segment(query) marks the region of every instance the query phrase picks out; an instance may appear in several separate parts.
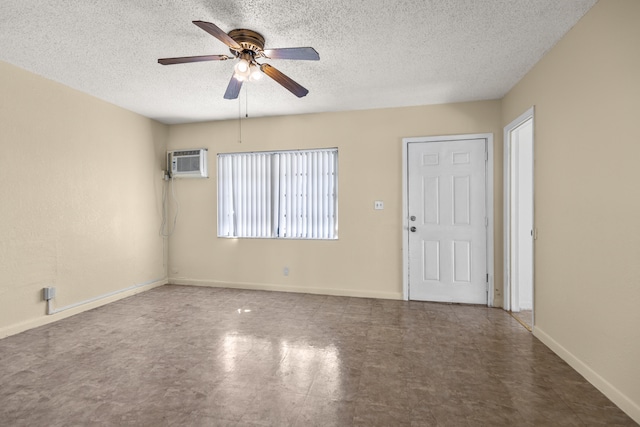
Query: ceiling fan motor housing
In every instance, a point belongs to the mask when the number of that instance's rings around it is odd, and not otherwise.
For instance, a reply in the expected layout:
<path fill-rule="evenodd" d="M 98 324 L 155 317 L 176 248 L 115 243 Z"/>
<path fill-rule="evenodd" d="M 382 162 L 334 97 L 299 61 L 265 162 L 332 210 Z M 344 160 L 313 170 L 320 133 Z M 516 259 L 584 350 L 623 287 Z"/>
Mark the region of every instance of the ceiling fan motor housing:
<path fill-rule="evenodd" d="M 260 34 L 254 31 L 246 29 L 234 29 L 227 34 L 245 50 L 253 53 L 253 56 L 261 56 L 265 43 L 264 37 Z M 229 49 L 237 58 L 242 52 L 235 51 L 234 49 Z"/>

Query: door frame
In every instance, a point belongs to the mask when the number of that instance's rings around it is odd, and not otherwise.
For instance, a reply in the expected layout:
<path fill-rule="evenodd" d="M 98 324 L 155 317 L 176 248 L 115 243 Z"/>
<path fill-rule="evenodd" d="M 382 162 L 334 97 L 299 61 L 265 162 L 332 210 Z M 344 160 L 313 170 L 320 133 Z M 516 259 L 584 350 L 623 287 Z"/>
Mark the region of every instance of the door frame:
<path fill-rule="evenodd" d="M 535 243 L 537 232 L 535 224 L 535 131 L 534 105 L 532 106 L 505 127 L 503 136 L 504 150 L 503 171 L 504 175 L 504 216 L 503 221 L 504 229 L 503 233 L 504 245 L 504 263 L 503 267 L 504 295 L 503 308 L 507 311 L 511 311 L 511 238 L 511 184 L 511 158 L 512 152 L 511 145 L 511 132 L 531 118 L 532 124 L 532 145 L 533 149 L 532 164 L 533 175 L 532 190 L 533 229 L 532 268 L 532 304 L 533 308 L 532 313 L 532 329 L 535 324 Z"/>
<path fill-rule="evenodd" d="M 486 241 L 487 245 L 486 256 L 488 280 L 487 289 L 487 306 L 494 307 L 494 211 L 493 204 L 494 200 L 493 180 L 493 133 L 484 133 L 482 134 L 468 134 L 403 138 L 402 165 L 402 195 L 403 201 L 402 216 L 402 246 L 403 268 L 403 300 L 409 300 L 409 227 L 408 172 L 408 147 L 409 143 L 432 142 L 442 142 L 475 139 L 486 139 L 487 155 L 485 174 L 485 203 L 488 222 L 486 229 Z"/>

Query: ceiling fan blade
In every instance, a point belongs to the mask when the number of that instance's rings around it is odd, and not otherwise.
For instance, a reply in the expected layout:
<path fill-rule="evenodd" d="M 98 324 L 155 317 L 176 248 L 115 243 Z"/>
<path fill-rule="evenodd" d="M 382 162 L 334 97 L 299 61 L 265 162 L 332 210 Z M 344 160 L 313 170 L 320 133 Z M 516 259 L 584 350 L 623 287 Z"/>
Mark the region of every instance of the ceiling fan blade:
<path fill-rule="evenodd" d="M 266 74 L 299 98 L 307 95 L 309 91 L 305 88 L 281 72 L 275 68 L 268 64 L 262 64 L 260 67 L 261 71 Z"/>
<path fill-rule="evenodd" d="M 191 21 L 196 25 L 205 31 L 217 38 L 231 48 L 242 51 L 240 50 L 244 49 L 232 38 L 226 33 L 218 27 L 215 24 L 203 21 Z"/>
<path fill-rule="evenodd" d="M 237 79 L 235 73 L 234 73 L 227 87 L 226 91 L 224 95 L 224 99 L 237 99 L 242 86 L 242 81 Z"/>
<path fill-rule="evenodd" d="M 297 48 L 289 48 L 271 49 L 267 49 L 263 51 L 265 56 L 270 59 L 280 59 L 303 60 L 319 60 L 319 54 L 314 48 L 310 47 L 299 47 Z"/>
<path fill-rule="evenodd" d="M 178 57 L 172 58 L 164 58 L 158 59 L 158 63 L 163 65 L 167 65 L 185 63 L 199 62 L 206 61 L 220 61 L 224 60 L 233 59 L 232 57 L 225 55 L 205 55 L 201 56 Z"/>

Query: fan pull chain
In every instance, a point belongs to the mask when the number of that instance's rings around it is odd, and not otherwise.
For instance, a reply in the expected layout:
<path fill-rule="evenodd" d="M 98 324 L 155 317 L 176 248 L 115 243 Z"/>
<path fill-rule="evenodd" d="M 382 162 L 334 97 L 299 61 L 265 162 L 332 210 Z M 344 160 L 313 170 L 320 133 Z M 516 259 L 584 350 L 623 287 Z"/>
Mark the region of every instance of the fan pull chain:
<path fill-rule="evenodd" d="M 238 143 L 242 143 L 242 127 L 241 108 L 241 100 L 239 96 L 238 98 L 238 118 L 239 132 L 239 136 Z"/>

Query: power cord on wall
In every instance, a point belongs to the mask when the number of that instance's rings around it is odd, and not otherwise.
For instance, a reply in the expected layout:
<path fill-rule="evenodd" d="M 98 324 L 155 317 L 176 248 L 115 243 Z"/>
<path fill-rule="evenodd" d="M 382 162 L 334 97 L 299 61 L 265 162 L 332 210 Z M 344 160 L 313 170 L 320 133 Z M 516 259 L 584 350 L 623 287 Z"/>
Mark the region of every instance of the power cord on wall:
<path fill-rule="evenodd" d="M 171 237 L 175 230 L 180 207 L 179 202 L 176 195 L 175 186 L 175 178 L 172 176 L 168 182 L 163 186 L 162 199 L 162 220 L 160 229 L 159 233 L 163 238 L 167 238 Z M 165 231 L 167 224 L 168 209 L 167 202 L 167 197 L 168 193 L 167 188 L 169 185 L 171 188 L 171 195 L 173 198 L 176 207 L 175 210 L 175 215 L 173 219 L 173 223 L 169 230 Z"/>

